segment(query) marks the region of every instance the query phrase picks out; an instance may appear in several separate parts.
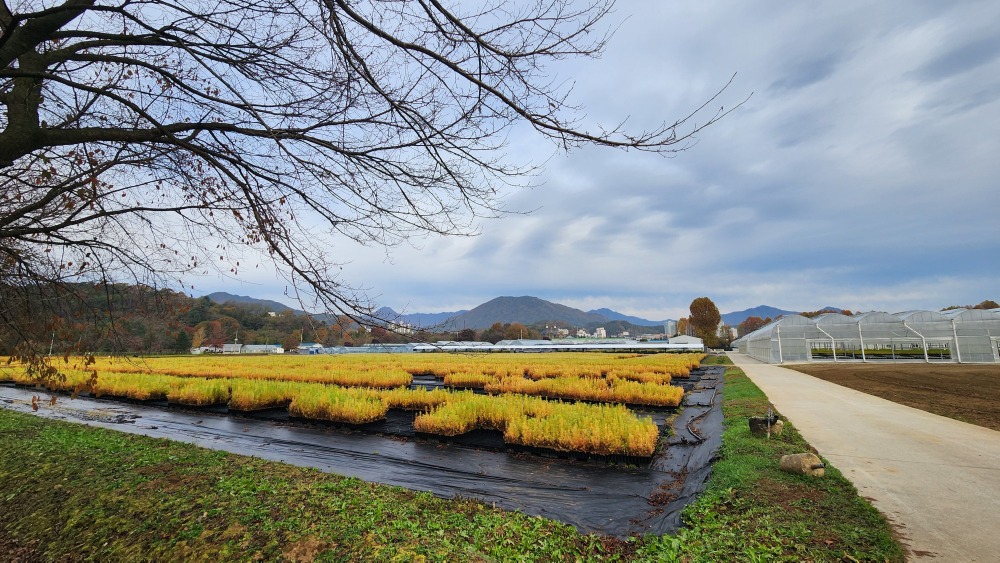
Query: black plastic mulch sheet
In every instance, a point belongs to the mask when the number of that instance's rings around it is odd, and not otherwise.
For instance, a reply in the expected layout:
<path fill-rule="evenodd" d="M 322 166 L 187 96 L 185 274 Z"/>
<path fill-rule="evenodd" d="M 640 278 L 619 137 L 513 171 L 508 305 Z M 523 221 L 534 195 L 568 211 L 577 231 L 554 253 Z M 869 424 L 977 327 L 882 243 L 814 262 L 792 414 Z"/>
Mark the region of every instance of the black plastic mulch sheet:
<path fill-rule="evenodd" d="M 675 421 L 669 447 L 647 467 L 621 466 L 492 451 L 315 426 L 102 400 L 59 398 L 55 405 L 40 400 L 37 415 L 196 444 L 200 446 L 287 463 L 431 493 L 448 498 L 459 496 L 568 523 L 585 532 L 623 536 L 635 533 L 669 533 L 680 525 L 680 510 L 701 491 L 722 438 L 721 390 L 724 368 L 712 366 L 697 371 L 685 386 L 689 389 L 682 412 Z M 1 386 L 0 407 L 31 413 L 32 390 Z M 654 420 L 661 421 L 664 414 L 656 414 Z"/>

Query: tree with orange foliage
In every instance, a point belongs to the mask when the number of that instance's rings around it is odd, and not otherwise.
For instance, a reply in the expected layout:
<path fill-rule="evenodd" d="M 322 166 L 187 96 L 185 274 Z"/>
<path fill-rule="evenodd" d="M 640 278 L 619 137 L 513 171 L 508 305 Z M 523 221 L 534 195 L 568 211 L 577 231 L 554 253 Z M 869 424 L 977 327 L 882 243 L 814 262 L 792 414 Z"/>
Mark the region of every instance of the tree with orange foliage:
<path fill-rule="evenodd" d="M 677 335 L 688 335 L 690 326 L 687 318 L 683 317 L 678 320 L 677 329 Z"/>
<path fill-rule="evenodd" d="M 715 304 L 707 297 L 700 297 L 693 300 L 690 306 L 690 311 L 689 322 L 696 336 L 702 339 L 705 345 L 709 347 L 715 347 L 718 342 L 718 336 L 717 331 L 721 321 L 721 315 Z"/>
<path fill-rule="evenodd" d="M 766 325 L 768 321 L 756 316 L 748 317 L 742 322 L 737 325 L 737 330 L 740 337 L 744 336 Z"/>

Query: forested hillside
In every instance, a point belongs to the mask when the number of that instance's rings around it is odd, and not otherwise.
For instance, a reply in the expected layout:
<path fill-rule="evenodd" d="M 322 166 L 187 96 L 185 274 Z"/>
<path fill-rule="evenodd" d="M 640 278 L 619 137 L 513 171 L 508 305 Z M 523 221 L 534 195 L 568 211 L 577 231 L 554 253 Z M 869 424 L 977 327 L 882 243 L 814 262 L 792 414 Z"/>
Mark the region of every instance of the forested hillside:
<path fill-rule="evenodd" d="M 30 299 L 59 303 L 55 314 L 41 318 L 30 317 L 23 320 L 33 326 L 32 332 L 0 334 L 0 353 L 12 354 L 25 342 L 26 334 L 45 334 L 42 348 L 58 355 L 69 353 L 141 353 L 150 354 L 188 352 L 192 347 L 209 346 L 219 347 L 236 339 L 245 344 L 278 344 L 292 349 L 302 342 L 318 342 L 325 345 L 364 344 L 376 339 L 391 340 L 393 336 L 378 328 L 368 333 L 345 316 L 331 323 L 289 310 L 275 311 L 265 305 L 250 303 L 215 303 L 208 296 L 197 298 L 167 289 L 156 289 L 144 286 L 109 284 L 72 284 L 50 292 L 39 292 Z M 18 310 L 29 311 L 40 309 L 27 306 Z"/>

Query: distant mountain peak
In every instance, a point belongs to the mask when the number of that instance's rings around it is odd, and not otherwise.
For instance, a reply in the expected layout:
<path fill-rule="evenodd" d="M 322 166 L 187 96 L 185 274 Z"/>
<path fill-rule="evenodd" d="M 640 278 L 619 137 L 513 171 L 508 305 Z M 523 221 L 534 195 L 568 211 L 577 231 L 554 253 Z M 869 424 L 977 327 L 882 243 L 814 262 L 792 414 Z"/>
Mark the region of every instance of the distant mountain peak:
<path fill-rule="evenodd" d="M 588 311 L 589 313 L 598 314 L 604 316 L 610 320 L 616 320 L 625 321 L 635 325 L 644 326 L 662 326 L 665 321 L 655 321 L 621 313 L 608 308 L 601 308 Z"/>
<path fill-rule="evenodd" d="M 788 315 L 797 313 L 797 311 L 789 311 L 766 305 L 759 305 L 759 306 L 739 311 L 728 313 L 722 315 L 722 322 L 729 326 L 736 326 L 749 317 L 754 316 L 764 319 L 769 317 L 773 319 L 778 316 Z"/>
<path fill-rule="evenodd" d="M 237 303 L 259 305 L 263 306 L 275 312 L 281 312 L 287 310 L 291 310 L 301 314 L 302 312 L 277 301 L 253 298 L 253 297 L 232 294 L 220 291 L 209 294 L 206 296 L 212 301 L 219 304 L 232 303 Z"/>

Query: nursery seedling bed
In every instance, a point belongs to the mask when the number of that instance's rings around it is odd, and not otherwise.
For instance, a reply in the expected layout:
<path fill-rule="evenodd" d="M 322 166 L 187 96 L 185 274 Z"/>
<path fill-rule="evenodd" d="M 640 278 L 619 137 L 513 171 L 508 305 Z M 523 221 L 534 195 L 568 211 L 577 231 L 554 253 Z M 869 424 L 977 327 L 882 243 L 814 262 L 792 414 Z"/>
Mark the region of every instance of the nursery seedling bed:
<path fill-rule="evenodd" d="M 633 411 L 638 411 L 664 413 L 672 413 L 677 411 L 680 406 L 669 406 L 653 405 L 638 403 L 618 403 L 611 401 L 601 401 L 582 399 L 569 399 L 556 396 L 540 395 L 533 395 L 547 400 L 560 401 L 568 403 L 579 403 L 595 405 L 616 405 L 620 404 Z"/>
<path fill-rule="evenodd" d="M 582 531 L 616 535 L 671 532 L 680 525 L 680 510 L 701 491 L 721 439 L 721 394 L 708 406 L 686 406 L 673 421 L 674 436 L 688 434 L 686 424 L 697 418 L 702 439 L 690 436 L 687 443 L 679 443 L 658 453 L 646 467 L 622 466 L 469 448 L 362 432 L 341 432 L 316 424 L 301 425 L 208 413 L 91 399 L 60 399 L 54 406 L 43 400 L 36 415 L 81 422 L 128 432 L 183 441 L 212 448 L 310 467 L 378 482 L 431 492 L 442 497 L 477 498 L 497 506 L 567 522 Z M 31 397 L 39 393 L 5 386 L 0 389 L 0 407 L 32 413 Z M 666 505 L 649 503 L 666 487 L 677 494 Z M 697 404 L 703 404 L 712 394 L 705 389 Z M 722 369 L 716 368 L 720 382 Z"/>
<path fill-rule="evenodd" d="M 272 407 L 248 410 L 230 409 L 227 403 L 203 405 L 193 405 L 161 399 L 143 400 L 106 394 L 94 399 L 172 409 L 294 423 L 300 425 L 310 425 L 343 430 L 409 438 L 419 437 L 449 444 L 496 451 L 505 451 L 509 445 L 504 441 L 502 432 L 477 429 L 458 436 L 447 436 L 430 433 L 419 433 L 415 431 L 414 420 L 419 412 L 402 409 L 389 409 L 383 419 L 367 423 L 360 423 L 312 418 L 291 415 L 287 407 Z M 621 455 L 608 456 L 587 452 L 566 452 L 532 445 L 533 450 L 521 449 L 522 452 L 539 452 L 563 458 L 617 461 Z M 663 425 L 667 417 L 655 410 L 641 413 L 651 418 L 660 429 L 661 436 L 665 431 Z M 68 391 L 49 392 L 44 390 L 40 391 L 50 395 L 71 396 Z M 625 456 L 649 462 L 649 457 Z M 85 398 L 89 393 L 83 392 Z"/>

